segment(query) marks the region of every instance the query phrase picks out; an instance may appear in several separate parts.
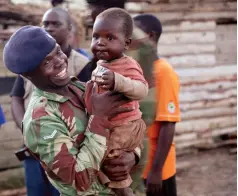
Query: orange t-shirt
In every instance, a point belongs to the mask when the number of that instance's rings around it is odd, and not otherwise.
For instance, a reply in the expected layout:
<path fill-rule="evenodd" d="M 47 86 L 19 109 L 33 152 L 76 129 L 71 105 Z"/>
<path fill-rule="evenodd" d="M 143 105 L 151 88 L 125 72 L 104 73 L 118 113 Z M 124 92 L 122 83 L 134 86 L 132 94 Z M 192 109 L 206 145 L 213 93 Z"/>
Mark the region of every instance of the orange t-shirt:
<path fill-rule="evenodd" d="M 158 59 L 154 64 L 155 83 L 156 89 L 156 94 L 157 108 L 155 121 L 152 125 L 148 130 L 149 148 L 148 161 L 143 173 L 143 178 L 146 179 L 152 167 L 153 159 L 155 156 L 161 123 L 159 122 L 163 121 L 172 122 L 176 122 L 180 121 L 179 95 L 180 84 L 178 75 L 174 70 L 171 65 L 169 65 L 164 59 Z M 163 167 L 162 174 L 162 179 L 165 180 L 173 176 L 176 172 L 176 162 L 175 145 L 173 142 Z"/>

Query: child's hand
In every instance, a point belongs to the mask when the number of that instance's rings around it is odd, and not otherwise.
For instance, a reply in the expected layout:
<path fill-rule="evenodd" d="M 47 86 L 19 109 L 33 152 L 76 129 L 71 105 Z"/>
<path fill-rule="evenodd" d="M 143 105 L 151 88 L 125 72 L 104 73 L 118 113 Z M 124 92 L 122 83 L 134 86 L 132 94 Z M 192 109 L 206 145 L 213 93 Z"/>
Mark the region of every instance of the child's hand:
<path fill-rule="evenodd" d="M 105 72 L 104 72 L 102 76 L 102 80 L 97 82 L 99 84 L 97 85 L 103 86 L 101 87 L 108 90 L 112 90 L 114 89 L 115 79 L 114 72 L 113 72 L 109 70 Z"/>

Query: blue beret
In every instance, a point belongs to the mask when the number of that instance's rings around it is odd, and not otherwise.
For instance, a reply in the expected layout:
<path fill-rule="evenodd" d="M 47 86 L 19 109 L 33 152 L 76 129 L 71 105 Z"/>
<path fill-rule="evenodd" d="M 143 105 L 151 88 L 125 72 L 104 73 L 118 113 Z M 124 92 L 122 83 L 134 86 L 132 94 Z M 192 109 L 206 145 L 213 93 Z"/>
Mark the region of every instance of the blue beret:
<path fill-rule="evenodd" d="M 3 58 L 5 66 L 12 72 L 18 74 L 29 72 L 35 70 L 42 62 L 49 53 L 55 48 L 56 42 L 54 38 L 52 37 L 42 28 L 34 26 L 24 26 L 18 30 L 12 35 L 7 43 L 4 48 L 3 54 Z"/>

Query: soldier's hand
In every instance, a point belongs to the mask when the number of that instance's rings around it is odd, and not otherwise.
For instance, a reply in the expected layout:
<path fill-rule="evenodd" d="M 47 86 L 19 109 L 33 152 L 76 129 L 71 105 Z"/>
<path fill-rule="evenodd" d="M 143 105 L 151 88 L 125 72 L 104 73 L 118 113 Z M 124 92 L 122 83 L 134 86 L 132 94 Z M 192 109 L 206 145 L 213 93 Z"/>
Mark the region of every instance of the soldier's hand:
<path fill-rule="evenodd" d="M 103 172 L 107 175 L 110 180 L 115 181 L 121 181 L 127 179 L 130 172 L 132 168 L 135 164 L 136 162 L 136 158 L 134 152 L 124 152 L 119 158 L 109 159 L 105 160 L 102 166 L 102 168 Z"/>

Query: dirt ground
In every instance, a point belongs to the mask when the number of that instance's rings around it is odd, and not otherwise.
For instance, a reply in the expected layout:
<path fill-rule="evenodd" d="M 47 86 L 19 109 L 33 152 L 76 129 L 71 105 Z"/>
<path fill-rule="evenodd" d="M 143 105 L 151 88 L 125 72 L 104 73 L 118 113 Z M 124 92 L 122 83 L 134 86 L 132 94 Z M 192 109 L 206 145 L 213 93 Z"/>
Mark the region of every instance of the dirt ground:
<path fill-rule="evenodd" d="M 207 151 L 199 152 L 195 154 L 188 154 L 177 158 L 178 164 L 185 163 L 189 165 L 183 169 L 179 169 L 177 175 L 177 180 L 178 196 L 236 196 L 237 194 L 237 156 L 236 154 L 229 154 L 229 148 L 220 148 Z M 0 196 L 26 196 L 24 187 L 22 189 L 0 192 Z"/>
<path fill-rule="evenodd" d="M 180 157 L 176 160 L 179 162 L 190 162 L 192 165 L 188 168 L 180 171 L 177 175 L 178 196 L 237 196 L 237 154 L 229 154 L 229 148 L 219 148 L 211 150 L 200 152 L 196 155 L 188 155 Z"/>

